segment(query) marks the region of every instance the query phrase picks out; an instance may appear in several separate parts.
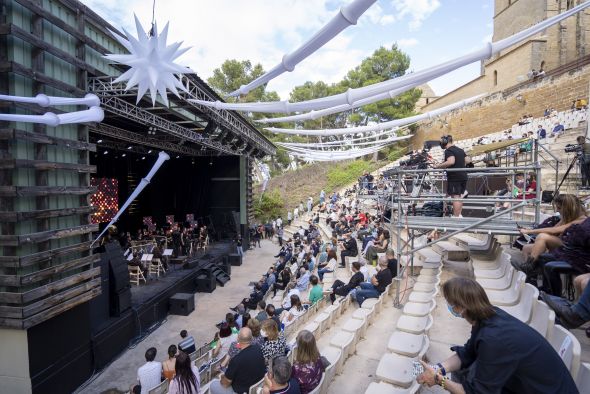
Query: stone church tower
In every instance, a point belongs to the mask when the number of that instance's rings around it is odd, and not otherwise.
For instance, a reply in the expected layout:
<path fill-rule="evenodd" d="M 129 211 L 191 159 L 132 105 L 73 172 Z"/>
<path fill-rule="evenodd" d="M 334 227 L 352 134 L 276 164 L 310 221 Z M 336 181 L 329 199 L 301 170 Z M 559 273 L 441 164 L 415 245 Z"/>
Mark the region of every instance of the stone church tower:
<path fill-rule="evenodd" d="M 424 106 L 423 111 L 432 110 L 481 93 L 492 93 L 504 90 L 527 80 L 532 70 L 548 72 L 590 54 L 590 10 L 586 9 L 537 35 L 508 49 L 481 63 L 481 75 L 475 79 Z M 495 0 L 493 24 L 493 41 L 498 41 L 541 21 L 569 9 L 582 2 L 584 0 Z"/>

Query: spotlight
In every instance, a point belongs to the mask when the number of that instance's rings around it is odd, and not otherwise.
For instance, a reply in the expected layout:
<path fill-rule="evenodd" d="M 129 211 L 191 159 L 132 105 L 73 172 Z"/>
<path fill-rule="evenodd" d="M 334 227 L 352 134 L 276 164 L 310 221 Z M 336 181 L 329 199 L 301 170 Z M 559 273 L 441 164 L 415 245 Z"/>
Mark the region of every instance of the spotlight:
<path fill-rule="evenodd" d="M 209 164 L 211 167 L 213 165 L 212 161 L 210 161 Z"/>
<path fill-rule="evenodd" d="M 103 153 L 104 155 L 108 154 L 108 152 L 106 149 Z"/>
<path fill-rule="evenodd" d="M 176 159 L 179 159 L 181 157 L 178 155 L 177 154 Z"/>
<path fill-rule="evenodd" d="M 97 140 L 97 143 L 102 143 L 103 141 L 104 140 L 101 139 Z"/>
<path fill-rule="evenodd" d="M 142 160 L 145 160 L 145 156 L 144 157 L 143 155 Z"/>
<path fill-rule="evenodd" d="M 124 153 L 120 156 L 125 157 L 126 157 L 126 153 Z"/>
<path fill-rule="evenodd" d="M 149 149 L 147 153 L 149 154 L 153 153 L 152 152 L 151 148 L 150 151 Z"/>
<path fill-rule="evenodd" d="M 131 150 L 132 148 L 132 146 L 129 146 L 128 145 L 127 150 Z"/>

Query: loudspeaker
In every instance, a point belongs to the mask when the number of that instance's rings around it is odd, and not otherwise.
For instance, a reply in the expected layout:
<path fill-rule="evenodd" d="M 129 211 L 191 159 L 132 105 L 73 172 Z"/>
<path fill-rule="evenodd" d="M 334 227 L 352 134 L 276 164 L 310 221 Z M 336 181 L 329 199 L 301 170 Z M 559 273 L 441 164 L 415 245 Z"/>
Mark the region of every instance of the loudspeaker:
<path fill-rule="evenodd" d="M 209 293 L 213 292 L 216 288 L 216 278 L 212 275 L 210 271 L 206 270 L 202 270 L 195 280 L 196 290 L 198 292 L 205 292 Z"/>
<path fill-rule="evenodd" d="M 109 301 L 110 295 L 109 282 L 109 257 L 107 252 L 103 252 L 99 263 L 101 270 L 101 294 L 90 300 L 89 304 L 90 306 L 90 323 L 92 332 L 95 333 L 99 331 L 104 323 L 108 321 L 110 314 L 110 305 Z"/>
<path fill-rule="evenodd" d="M 117 317 L 123 312 L 131 308 L 131 293 L 130 288 L 126 288 L 122 290 L 113 294 L 111 298 L 111 315 Z"/>
<path fill-rule="evenodd" d="M 185 269 L 192 269 L 196 268 L 199 264 L 199 260 L 195 259 L 194 260 L 190 260 L 185 263 L 183 267 Z"/>
<path fill-rule="evenodd" d="M 112 292 L 118 292 L 130 286 L 129 283 L 129 274 L 127 261 L 123 257 L 122 253 L 118 256 L 114 257 L 110 257 L 109 264 L 110 268 L 109 272 L 109 276 L 110 288 Z"/>
<path fill-rule="evenodd" d="M 229 257 L 227 256 L 223 256 L 223 258 L 220 264 L 221 269 L 229 276 L 231 276 L 231 265 L 229 261 Z"/>
<path fill-rule="evenodd" d="M 173 315 L 177 315 L 188 316 L 195 309 L 194 302 L 194 295 L 189 293 L 176 293 L 169 299 L 169 303 L 170 307 L 169 313 Z"/>
<path fill-rule="evenodd" d="M 242 256 L 238 254 L 229 254 L 228 257 L 228 259 L 231 265 L 234 266 L 238 266 L 242 265 Z"/>

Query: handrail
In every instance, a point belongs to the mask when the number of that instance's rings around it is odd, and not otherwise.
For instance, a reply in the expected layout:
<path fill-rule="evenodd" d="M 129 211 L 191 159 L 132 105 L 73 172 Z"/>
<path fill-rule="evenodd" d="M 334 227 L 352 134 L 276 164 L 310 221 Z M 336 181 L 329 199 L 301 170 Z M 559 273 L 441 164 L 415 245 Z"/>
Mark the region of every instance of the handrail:
<path fill-rule="evenodd" d="M 543 144 L 539 143 L 538 142 L 537 146 L 540 147 L 547 153 L 555 160 L 559 163 L 562 163 L 562 161 L 560 160 L 546 148 Z"/>

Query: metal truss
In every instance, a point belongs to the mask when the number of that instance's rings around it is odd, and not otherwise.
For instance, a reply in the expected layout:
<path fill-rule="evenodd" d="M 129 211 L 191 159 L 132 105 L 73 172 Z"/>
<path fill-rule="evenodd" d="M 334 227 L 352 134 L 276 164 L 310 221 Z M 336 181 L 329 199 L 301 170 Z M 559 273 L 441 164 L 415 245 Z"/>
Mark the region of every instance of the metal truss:
<path fill-rule="evenodd" d="M 229 154 L 241 154 L 227 147 L 200 134 L 151 113 L 146 110 L 119 98 L 125 96 L 136 93 L 136 89 L 125 90 L 125 85 L 121 83 L 112 84 L 116 77 L 94 77 L 88 79 L 89 90 L 99 96 L 103 105 L 106 110 L 126 117 L 130 117 L 140 122 L 153 125 L 160 128 L 165 132 L 175 135 L 179 138 L 192 141 Z M 182 76 L 182 81 L 188 92 L 180 91 L 183 107 L 196 109 L 221 126 L 231 131 L 244 139 L 263 153 L 273 155 L 277 149 L 252 126 L 232 112 L 225 110 L 217 110 L 189 102 L 188 99 L 217 100 L 211 93 L 207 92 L 200 87 L 196 77 L 190 76 Z M 174 102 L 178 99 L 172 95 L 169 99 Z"/>
<path fill-rule="evenodd" d="M 160 138 L 150 138 L 138 133 L 131 132 L 123 129 L 102 123 L 90 127 L 90 131 L 97 134 L 114 138 L 118 140 L 125 141 L 129 143 L 137 144 L 135 150 L 136 152 L 142 145 L 163 150 L 169 153 L 172 152 L 179 154 L 191 156 L 208 156 L 215 155 L 218 153 L 207 148 L 198 149 L 173 142 L 164 140 Z M 103 142 L 97 146 L 106 146 L 107 142 Z M 112 149 L 117 149 L 117 147 L 109 147 Z M 148 149 L 146 149 L 143 153 L 147 153 Z M 126 146 L 121 149 L 125 150 Z"/>

